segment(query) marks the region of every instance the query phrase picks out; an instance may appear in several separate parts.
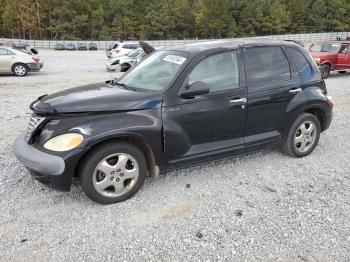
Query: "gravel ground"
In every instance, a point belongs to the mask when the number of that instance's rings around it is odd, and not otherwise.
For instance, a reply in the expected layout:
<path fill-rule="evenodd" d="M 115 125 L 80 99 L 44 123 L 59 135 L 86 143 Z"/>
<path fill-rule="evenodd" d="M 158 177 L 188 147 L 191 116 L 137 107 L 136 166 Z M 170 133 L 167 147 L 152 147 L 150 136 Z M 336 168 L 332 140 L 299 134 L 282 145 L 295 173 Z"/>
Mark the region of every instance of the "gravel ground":
<path fill-rule="evenodd" d="M 308 261 L 349 261 L 350 257 L 350 89 L 350 74 L 342 75 L 334 74 L 326 80 L 329 92 L 336 100 L 334 119 L 330 129 L 321 135 L 319 145 L 310 156 L 300 159 L 293 159 L 282 154 L 279 149 L 265 149 L 242 155 L 238 155 L 204 165 L 171 172 L 154 179 L 148 179 L 145 185 L 136 196 L 125 202 L 108 206 L 101 206 L 90 201 L 85 197 L 80 187 L 74 186 L 70 193 L 57 192 L 46 187 L 33 180 L 25 169 L 15 158 L 12 152 L 12 144 L 17 134 L 26 127 L 29 117 L 28 104 L 38 96 L 78 85 L 109 79 L 117 75 L 104 70 L 104 52 L 60 52 L 46 51 L 41 53 L 46 62 L 42 71 L 23 78 L 0 75 L 0 261 L 205 261 L 221 260 Z"/>

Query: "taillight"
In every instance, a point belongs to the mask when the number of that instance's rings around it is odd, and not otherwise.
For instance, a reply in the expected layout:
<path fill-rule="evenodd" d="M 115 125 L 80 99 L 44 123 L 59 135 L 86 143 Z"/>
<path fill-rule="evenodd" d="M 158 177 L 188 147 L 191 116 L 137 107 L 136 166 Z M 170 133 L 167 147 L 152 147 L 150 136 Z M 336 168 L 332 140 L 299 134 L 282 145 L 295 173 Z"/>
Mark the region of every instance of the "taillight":
<path fill-rule="evenodd" d="M 39 62 L 40 60 L 41 59 L 37 56 L 32 56 L 32 58 L 35 62 Z"/>
<path fill-rule="evenodd" d="M 335 102 L 333 98 L 334 97 L 332 97 L 328 95 L 326 96 L 328 100 L 328 104 L 331 109 L 335 106 Z"/>
<path fill-rule="evenodd" d="M 117 50 L 114 50 L 116 54 L 120 52 L 122 50 L 119 49 L 115 49 Z"/>

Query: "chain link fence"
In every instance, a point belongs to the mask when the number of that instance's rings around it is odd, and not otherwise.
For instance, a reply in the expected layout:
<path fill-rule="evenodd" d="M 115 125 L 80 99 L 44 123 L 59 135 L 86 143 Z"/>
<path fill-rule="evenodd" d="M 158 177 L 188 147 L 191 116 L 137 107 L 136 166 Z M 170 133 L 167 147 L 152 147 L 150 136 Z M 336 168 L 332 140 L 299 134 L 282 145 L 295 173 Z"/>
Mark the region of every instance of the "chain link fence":
<path fill-rule="evenodd" d="M 296 34 L 273 35 L 253 37 L 238 38 L 234 38 L 234 40 L 245 40 L 249 39 L 254 40 L 273 39 L 274 40 L 293 40 L 300 41 L 306 43 L 328 40 L 335 40 L 339 38 L 343 39 L 350 38 L 350 32 L 330 32 L 326 33 L 318 33 Z M 12 44 L 27 44 L 32 47 L 39 48 L 44 48 L 51 49 L 55 48 L 56 44 L 73 44 L 77 45 L 80 44 L 84 44 L 95 43 L 99 49 L 106 49 L 110 47 L 117 42 L 113 41 L 82 41 L 56 40 L 28 40 L 18 39 L 4 38 L 0 38 L 0 45 L 8 46 L 12 46 Z M 168 47 L 192 43 L 219 40 L 224 40 L 222 39 L 187 39 L 185 40 L 152 40 L 146 41 L 151 45 L 157 48 L 164 47 Z M 135 43 L 138 41 L 124 41 L 124 43 Z"/>

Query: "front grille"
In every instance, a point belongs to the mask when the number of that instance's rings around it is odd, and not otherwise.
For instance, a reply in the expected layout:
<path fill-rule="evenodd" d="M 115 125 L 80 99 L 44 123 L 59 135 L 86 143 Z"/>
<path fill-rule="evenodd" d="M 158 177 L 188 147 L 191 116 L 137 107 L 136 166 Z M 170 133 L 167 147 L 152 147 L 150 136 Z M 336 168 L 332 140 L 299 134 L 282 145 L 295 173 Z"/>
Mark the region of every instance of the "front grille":
<path fill-rule="evenodd" d="M 29 123 L 25 137 L 25 138 L 28 143 L 30 143 L 31 140 L 33 135 L 38 127 L 42 124 L 45 119 L 44 117 L 41 117 L 36 114 L 32 114 L 31 118 L 30 119 Z"/>

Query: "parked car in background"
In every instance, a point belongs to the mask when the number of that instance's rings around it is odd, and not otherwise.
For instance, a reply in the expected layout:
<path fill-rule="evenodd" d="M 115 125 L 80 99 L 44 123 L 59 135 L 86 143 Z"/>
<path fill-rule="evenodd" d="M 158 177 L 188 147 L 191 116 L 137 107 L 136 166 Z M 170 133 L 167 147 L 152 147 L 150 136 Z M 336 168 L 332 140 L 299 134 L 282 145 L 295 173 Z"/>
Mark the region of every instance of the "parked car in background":
<path fill-rule="evenodd" d="M 88 45 L 88 49 L 91 50 L 98 50 L 97 44 L 95 43 L 89 43 Z"/>
<path fill-rule="evenodd" d="M 133 50 L 134 50 L 140 47 L 141 46 L 137 43 L 117 43 L 111 50 L 107 50 L 106 52 L 107 58 L 111 58 L 120 57 L 129 53 Z"/>
<path fill-rule="evenodd" d="M 13 49 L 24 50 L 28 49 L 29 48 L 29 44 L 25 43 L 13 43 L 12 46 Z"/>
<path fill-rule="evenodd" d="M 59 51 L 64 50 L 65 50 L 65 48 L 64 44 L 56 43 L 58 44 L 56 44 L 54 49 L 57 50 L 61 50 Z"/>
<path fill-rule="evenodd" d="M 170 48 L 153 52 L 139 64 L 119 79 L 65 90 L 54 94 L 40 97 L 29 106 L 34 111 L 27 130 L 18 136 L 14 145 L 15 154 L 34 178 L 59 190 L 69 191 L 74 177 L 79 177 L 83 190 L 90 199 L 102 204 L 110 204 L 126 200 L 135 194 L 142 186 L 147 176 L 154 176 L 177 167 L 182 167 L 192 161 L 206 160 L 235 151 L 263 145 L 281 145 L 284 152 L 291 157 L 306 157 L 317 147 L 320 135 L 331 125 L 333 101 L 327 94 L 325 83 L 309 52 L 298 44 L 282 41 L 214 41 Z"/>
<path fill-rule="evenodd" d="M 135 63 L 137 58 L 140 54 L 144 54 L 144 52 L 141 47 L 132 51 L 126 55 L 113 58 L 108 58 L 105 63 L 106 67 L 107 70 L 112 71 L 119 69 L 121 69 L 121 65 L 124 64 L 128 64 L 123 66 L 125 68 L 129 66 L 127 65 L 130 65 L 129 68 Z M 123 72 L 127 71 L 126 69 L 125 71 L 121 71 Z"/>
<path fill-rule="evenodd" d="M 350 51 L 349 49 L 350 41 L 331 41 L 327 42 L 321 42 L 312 44 L 309 49 L 316 63 L 320 68 L 320 70 L 324 79 L 328 77 L 331 71 L 336 71 L 339 73 L 346 73 L 347 70 L 350 70 Z"/>
<path fill-rule="evenodd" d="M 125 72 L 127 71 L 133 66 L 140 62 L 145 55 L 146 57 L 146 54 L 142 48 L 139 48 L 125 56 L 121 57 L 119 62 L 120 64 L 120 70 L 121 72 Z"/>
<path fill-rule="evenodd" d="M 18 76 L 25 76 L 29 72 L 36 72 L 40 70 L 43 66 L 43 60 L 36 54 L 29 53 L 19 50 L 11 48 L 5 47 L 0 47 L 0 73 L 12 73 Z"/>
<path fill-rule="evenodd" d="M 79 43 L 78 46 L 78 48 L 76 49 L 81 50 L 88 50 L 88 46 L 84 43 Z"/>
<path fill-rule="evenodd" d="M 72 43 L 68 44 L 66 44 L 65 49 L 65 50 L 72 51 L 76 50 L 76 45 Z"/>

